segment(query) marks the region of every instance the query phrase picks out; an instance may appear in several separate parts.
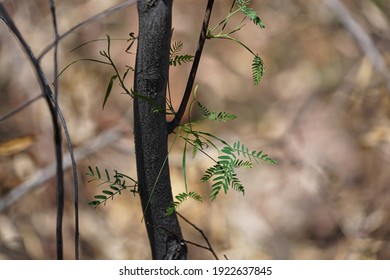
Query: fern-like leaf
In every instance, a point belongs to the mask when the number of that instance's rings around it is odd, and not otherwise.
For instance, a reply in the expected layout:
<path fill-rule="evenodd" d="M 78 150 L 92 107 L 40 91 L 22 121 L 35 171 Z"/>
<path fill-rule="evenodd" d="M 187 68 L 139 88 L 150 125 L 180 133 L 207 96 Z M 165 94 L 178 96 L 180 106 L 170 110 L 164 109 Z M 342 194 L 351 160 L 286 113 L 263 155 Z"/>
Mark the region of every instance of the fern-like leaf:
<path fill-rule="evenodd" d="M 226 122 L 237 118 L 237 115 L 225 112 L 212 112 L 206 107 L 199 102 L 198 101 L 198 105 L 201 110 L 202 115 L 204 115 L 208 120 L 213 121 L 222 122 Z"/>
<path fill-rule="evenodd" d="M 251 151 L 243 144 L 238 141 L 231 146 L 229 145 L 224 146 L 220 151 L 221 154 L 218 156 L 218 160 L 215 165 L 207 169 L 201 179 L 202 182 L 206 182 L 212 180 L 210 199 L 214 200 L 222 189 L 226 194 L 229 188 L 231 188 L 245 195 L 245 189 L 235 172 L 235 168 L 253 168 L 253 162 L 259 163 L 261 161 L 273 164 L 278 163 L 269 157 L 261 151 L 259 152 L 255 150 Z M 243 157 L 243 159 L 238 157 Z"/>
<path fill-rule="evenodd" d="M 170 50 L 170 56 L 172 57 L 179 54 L 181 51 L 183 47 L 183 43 L 184 42 L 178 41 L 176 42 L 175 42 L 171 45 Z"/>
<path fill-rule="evenodd" d="M 166 210 L 166 215 L 170 215 L 174 213 L 179 206 L 186 200 L 189 198 L 190 198 L 198 202 L 203 202 L 203 199 L 200 194 L 197 193 L 193 191 L 191 191 L 189 192 L 179 193 L 179 194 L 175 196 L 176 201 L 172 202 L 171 206 Z"/>
<path fill-rule="evenodd" d="M 245 161 L 241 159 L 236 159 L 234 165 L 235 168 L 241 168 L 239 167 L 248 168 L 252 168 L 253 166 L 252 162 L 248 161 Z"/>
<path fill-rule="evenodd" d="M 225 194 L 228 190 L 231 187 L 236 190 L 244 193 L 244 188 L 234 171 L 237 166 L 236 156 L 233 152 L 233 150 L 230 146 L 226 146 L 221 150 L 221 154 L 218 158 L 218 162 L 213 166 L 207 169 L 205 173 L 201 179 L 201 181 L 206 182 L 212 178 L 213 183 L 211 189 L 210 199 L 214 200 L 217 196 L 222 188 Z"/>
<path fill-rule="evenodd" d="M 258 85 L 259 84 L 261 79 L 264 74 L 265 70 L 264 64 L 261 58 L 257 55 L 255 55 L 252 64 L 252 78 L 254 86 Z"/>
<path fill-rule="evenodd" d="M 242 154 L 243 157 L 248 159 L 250 162 L 254 162 L 259 163 L 259 161 L 264 161 L 271 164 L 277 164 L 277 161 L 271 158 L 266 154 L 263 154 L 263 151 L 259 151 L 253 150 L 251 153 L 250 150 L 243 144 L 239 142 L 241 141 L 238 141 L 233 144 L 233 149 L 237 154 L 239 156 Z"/>
<path fill-rule="evenodd" d="M 242 193 L 244 196 L 245 192 L 245 189 L 241 182 L 238 178 L 236 174 L 233 174 L 232 181 L 232 188 L 237 191 Z"/>
<path fill-rule="evenodd" d="M 180 64 L 185 63 L 193 61 L 194 56 L 186 54 L 187 55 L 180 55 L 180 51 L 181 52 L 183 47 L 183 43 L 180 41 L 173 43 L 170 48 L 170 65 L 173 66 L 182 65 Z"/>
<path fill-rule="evenodd" d="M 193 61 L 194 56 L 190 55 L 177 55 L 172 57 L 171 57 L 170 61 L 170 65 L 173 66 L 182 65 L 180 64 L 185 63 Z"/>
<path fill-rule="evenodd" d="M 197 154 L 197 153 L 200 149 L 202 150 L 204 145 L 208 145 L 207 144 L 203 142 L 198 138 L 200 137 L 196 137 L 196 139 L 192 142 L 193 146 L 192 153 L 192 157 L 195 158 L 195 157 Z"/>
<path fill-rule="evenodd" d="M 207 115 L 208 117 L 211 113 L 208 108 L 203 105 L 199 102 L 198 101 L 198 105 L 200 109 L 202 114 L 207 117 Z"/>
<path fill-rule="evenodd" d="M 102 204 L 106 204 L 107 200 L 113 199 L 115 195 L 119 194 L 120 195 L 122 191 L 130 188 L 130 192 L 136 193 L 138 192 L 137 187 L 137 182 L 132 178 L 124 174 L 114 171 L 113 180 L 111 180 L 111 176 L 106 168 L 105 171 L 106 178 L 102 177 L 100 169 L 97 167 L 95 167 L 95 171 L 88 165 L 88 171 L 85 175 L 92 177 L 94 179 L 87 181 L 90 182 L 97 180 L 101 181 L 98 186 L 106 184 L 108 188 L 102 190 L 100 195 L 94 195 L 94 200 L 90 201 L 88 205 L 96 207 Z M 126 179 L 131 180 L 135 185 L 127 185 Z"/>
<path fill-rule="evenodd" d="M 261 28 L 265 28 L 265 25 L 253 9 L 248 7 L 248 6 L 250 3 L 250 1 L 248 0 L 238 0 L 237 3 L 239 10 L 247 17 L 256 25 L 257 25 Z"/>

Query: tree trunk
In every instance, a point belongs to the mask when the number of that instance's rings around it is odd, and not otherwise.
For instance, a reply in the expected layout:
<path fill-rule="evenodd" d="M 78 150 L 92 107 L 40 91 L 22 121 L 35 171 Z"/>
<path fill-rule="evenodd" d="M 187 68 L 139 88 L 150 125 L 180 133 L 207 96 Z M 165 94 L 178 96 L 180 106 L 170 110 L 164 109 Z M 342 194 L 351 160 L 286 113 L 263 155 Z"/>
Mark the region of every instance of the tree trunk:
<path fill-rule="evenodd" d="M 171 204 L 173 200 L 169 172 L 167 138 L 168 138 L 166 117 L 165 112 L 156 111 L 156 107 L 165 109 L 167 83 L 169 67 L 169 55 L 171 31 L 172 0 L 140 0 L 138 4 L 139 24 L 139 32 L 136 63 L 134 88 L 135 92 L 134 103 L 134 130 L 138 185 L 144 215 L 144 219 L 149 237 L 153 259 L 186 259 L 187 250 L 182 238 L 181 231 L 176 214 L 166 216 L 165 211 Z M 140 98 L 141 94 L 147 98 Z"/>

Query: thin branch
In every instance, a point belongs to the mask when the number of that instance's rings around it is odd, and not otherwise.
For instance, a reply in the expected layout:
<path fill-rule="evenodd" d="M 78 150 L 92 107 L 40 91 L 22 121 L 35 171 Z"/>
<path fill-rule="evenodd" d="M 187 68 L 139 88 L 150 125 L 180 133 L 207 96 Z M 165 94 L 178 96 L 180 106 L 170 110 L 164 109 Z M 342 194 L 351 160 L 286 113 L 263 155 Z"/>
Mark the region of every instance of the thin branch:
<path fill-rule="evenodd" d="M 193 245 L 203 248 L 210 251 L 213 255 L 216 260 L 218 260 L 219 259 L 211 245 L 207 237 L 202 230 L 195 225 L 187 219 L 182 215 L 180 213 L 176 212 L 177 215 L 187 223 L 190 225 L 200 233 L 204 239 L 208 246 L 208 247 L 200 245 L 187 241 L 186 242 Z"/>
<path fill-rule="evenodd" d="M 197 72 L 205 41 L 207 38 L 207 32 L 211 14 L 214 2 L 214 0 L 208 0 L 203 23 L 202 26 L 201 33 L 199 39 L 198 46 L 191 69 L 186 87 L 180 106 L 173 120 L 167 124 L 168 128 L 168 134 L 172 133 L 175 128 L 179 125 L 184 114 L 190 97 L 195 79 Z"/>
<path fill-rule="evenodd" d="M 113 13 L 125 8 L 135 3 L 140 0 L 127 0 L 127 1 L 107 9 L 83 21 L 74 26 L 59 36 L 57 41 L 61 40 L 76 30 L 86 25 L 106 16 Z M 56 40 L 45 47 L 42 51 L 38 56 L 38 61 L 39 61 L 55 46 L 56 42 Z"/>
<path fill-rule="evenodd" d="M 218 258 L 212 249 L 212 248 L 196 243 L 191 241 L 185 240 L 180 237 L 169 229 L 165 227 L 161 226 L 157 226 L 151 225 L 149 222 L 149 225 L 157 229 L 161 229 L 173 236 L 178 240 L 181 242 L 185 242 L 183 243 L 188 244 L 207 250 L 207 251 L 211 251 L 216 259 L 216 260 L 220 260 Z M 203 232 L 195 226 L 196 227 L 195 228 L 203 234 Z M 194 225 L 187 220 L 185 221 L 187 222 L 193 226 L 194 226 Z M 176 214 L 180 215 L 176 212 Z"/>
<path fill-rule="evenodd" d="M 64 202 L 64 188 L 63 183 L 57 186 L 56 202 L 57 202 L 56 234 L 57 238 L 57 259 L 63 259 L 63 237 L 62 232 L 63 224 Z M 54 51 L 54 59 L 53 57 L 54 65 L 54 77 L 58 77 L 58 34 L 57 23 L 54 0 L 49 0 L 50 8 L 52 17 L 54 33 L 55 40 Z M 59 134 L 55 136 L 55 148 L 57 152 L 61 157 L 60 159 L 62 164 L 62 137 L 60 132 Z M 57 102 L 58 100 L 58 82 L 56 79 L 54 82 L 54 100 Z M 58 122 L 58 116 L 59 115 L 55 114 L 55 122 L 59 123 Z M 57 109 L 57 104 L 56 102 L 55 109 Z M 61 173 L 63 173 L 62 170 L 62 165 L 61 167 Z"/>
<path fill-rule="evenodd" d="M 30 100 L 27 101 L 21 105 L 20 105 L 16 108 L 9 112 L 4 115 L 0 116 L 0 122 L 5 120 L 21 111 L 27 107 L 34 102 L 40 99 L 40 98 L 44 96 L 41 94 L 35 97 Z"/>
<path fill-rule="evenodd" d="M 57 20 L 54 0 L 49 0 L 50 4 L 50 8 L 52 17 L 54 36 L 54 68 L 53 66 L 54 72 L 54 77 L 58 77 L 58 50 L 59 36 L 57 24 Z M 58 84 L 57 79 L 55 79 L 54 84 L 54 92 L 55 100 L 58 101 L 58 96 L 59 88 Z"/>
<path fill-rule="evenodd" d="M 66 136 L 72 163 L 75 167 L 76 164 L 74 160 L 73 149 L 65 120 L 59 106 L 54 98 L 50 87 L 37 58 L 36 58 L 31 49 L 17 28 L 12 19 L 8 14 L 5 8 L 0 1 L 0 17 L 10 29 L 17 38 L 32 64 L 37 76 L 37 78 L 41 87 L 42 93 L 46 101 L 50 111 L 54 133 L 55 142 L 59 136 L 61 132 L 59 124 L 56 120 L 57 120 L 57 113 L 62 124 Z M 57 171 L 57 186 L 62 185 L 63 187 L 63 177 L 62 154 L 57 148 L 55 151 L 56 155 Z M 57 246 L 61 246 L 60 242 Z M 57 254 L 60 256 L 62 254 Z"/>

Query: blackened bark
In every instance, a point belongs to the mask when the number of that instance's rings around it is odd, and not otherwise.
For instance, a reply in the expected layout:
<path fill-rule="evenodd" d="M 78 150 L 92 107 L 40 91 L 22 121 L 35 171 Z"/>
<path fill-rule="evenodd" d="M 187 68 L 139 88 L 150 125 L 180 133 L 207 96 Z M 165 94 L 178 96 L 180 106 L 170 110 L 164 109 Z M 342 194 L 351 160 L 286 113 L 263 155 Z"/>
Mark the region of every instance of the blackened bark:
<path fill-rule="evenodd" d="M 153 259 L 186 259 L 186 247 L 182 240 L 181 231 L 176 214 L 166 216 L 165 212 L 172 202 L 172 196 L 168 160 L 167 138 L 168 138 L 166 117 L 164 112 L 153 112 L 158 108 L 165 108 L 167 82 L 169 66 L 169 54 L 171 31 L 172 0 L 140 0 L 138 4 L 139 24 L 139 32 L 136 63 L 134 89 L 136 93 L 134 100 L 134 131 L 137 169 L 138 187 L 144 214 L 144 218 L 150 242 Z M 146 96 L 154 102 L 136 96 L 140 95 Z"/>

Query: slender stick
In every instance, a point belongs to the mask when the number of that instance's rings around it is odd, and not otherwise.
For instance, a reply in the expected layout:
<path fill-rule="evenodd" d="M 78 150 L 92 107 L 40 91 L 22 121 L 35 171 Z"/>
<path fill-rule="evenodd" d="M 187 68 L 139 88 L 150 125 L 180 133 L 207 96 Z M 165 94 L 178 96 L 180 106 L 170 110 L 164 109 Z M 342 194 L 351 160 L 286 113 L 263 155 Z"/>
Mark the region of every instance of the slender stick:
<path fill-rule="evenodd" d="M 12 19 L 8 14 L 3 4 L 0 1 L 0 19 L 9 27 L 12 32 L 17 38 L 32 64 L 37 76 L 37 78 L 41 87 L 42 93 L 46 101 L 50 111 L 54 133 L 55 142 L 56 138 L 61 132 L 59 124 L 56 120 L 57 114 L 60 119 L 62 125 L 66 136 L 70 155 L 73 167 L 76 167 L 73 151 L 73 146 L 72 146 L 66 123 L 60 108 L 57 103 L 53 96 L 53 94 L 45 75 L 40 65 L 39 60 L 35 56 L 32 51 L 30 47 L 24 39 Z M 56 153 L 57 177 L 57 185 L 63 184 L 63 175 L 62 158 L 62 154 L 59 154 L 59 150 L 57 148 L 55 152 Z M 60 257 L 61 255 L 61 250 L 57 250 L 57 256 Z M 57 241 L 57 246 L 60 247 L 62 246 L 62 242 Z M 75 182 L 77 185 L 77 178 Z"/>
<path fill-rule="evenodd" d="M 214 2 L 214 0 L 208 0 L 205 14 L 197 49 L 189 76 L 185 91 L 179 108 L 173 120 L 168 123 L 168 134 L 172 133 L 175 128 L 179 125 L 184 114 L 189 100 L 194 83 L 199 64 L 203 49 L 204 44 L 207 37 L 207 32 L 212 10 Z"/>
<path fill-rule="evenodd" d="M 0 116 L 0 122 L 5 120 L 19 112 L 27 107 L 31 104 L 39 99 L 44 96 L 41 94 L 33 98 L 32 99 L 25 102 L 21 105 L 20 105 L 16 108 L 12 110 L 4 115 Z"/>
<path fill-rule="evenodd" d="M 57 259 L 63 259 L 63 237 L 62 232 L 63 224 L 64 202 L 64 188 L 63 184 L 58 184 L 57 187 L 56 202 L 57 200 L 57 217 L 56 228 L 57 250 Z M 58 33 L 56 16 L 54 0 L 49 0 L 50 8 L 52 17 L 54 33 L 55 40 L 54 51 L 54 56 L 53 60 L 54 62 L 54 77 L 58 77 Z M 63 177 L 62 166 L 62 138 L 61 133 L 55 133 L 55 145 L 56 153 L 61 157 L 57 160 L 61 161 L 61 177 Z M 54 100 L 57 102 L 58 100 L 58 82 L 59 81 L 55 80 L 54 85 Z M 54 120 L 58 125 L 58 116 L 56 113 L 54 116 Z M 57 103 L 54 107 L 57 109 Z"/>
<path fill-rule="evenodd" d="M 187 219 L 182 215 L 180 213 L 176 212 L 177 215 L 187 223 L 190 225 L 200 233 L 204 239 L 208 246 L 208 247 L 201 245 L 189 241 L 185 241 L 188 243 L 196 246 L 210 251 L 213 255 L 216 260 L 218 260 L 219 259 L 211 245 L 207 237 L 204 233 L 203 230 L 198 227 Z"/>
<path fill-rule="evenodd" d="M 64 38 L 76 30 L 82 27 L 103 17 L 120 10 L 135 3 L 140 0 L 128 0 L 124 2 L 112 7 L 105 10 L 81 22 L 71 28 L 58 37 L 58 41 L 62 40 Z M 37 57 L 39 62 L 52 48 L 53 48 L 56 42 L 55 41 L 48 44 Z"/>

